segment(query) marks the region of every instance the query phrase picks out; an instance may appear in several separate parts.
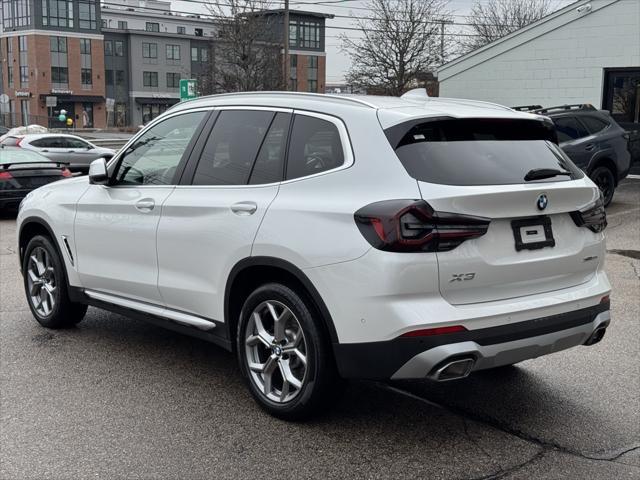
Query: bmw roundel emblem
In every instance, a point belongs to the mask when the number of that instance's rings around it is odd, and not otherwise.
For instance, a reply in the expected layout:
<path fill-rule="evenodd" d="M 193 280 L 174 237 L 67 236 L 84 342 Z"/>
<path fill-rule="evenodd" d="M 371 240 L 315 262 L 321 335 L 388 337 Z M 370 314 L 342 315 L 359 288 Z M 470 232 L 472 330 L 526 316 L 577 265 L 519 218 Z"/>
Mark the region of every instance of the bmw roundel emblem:
<path fill-rule="evenodd" d="M 542 211 L 543 210 L 545 210 L 548 204 L 548 197 L 544 194 L 540 194 L 538 197 L 536 204 L 537 204 L 537 208 Z"/>

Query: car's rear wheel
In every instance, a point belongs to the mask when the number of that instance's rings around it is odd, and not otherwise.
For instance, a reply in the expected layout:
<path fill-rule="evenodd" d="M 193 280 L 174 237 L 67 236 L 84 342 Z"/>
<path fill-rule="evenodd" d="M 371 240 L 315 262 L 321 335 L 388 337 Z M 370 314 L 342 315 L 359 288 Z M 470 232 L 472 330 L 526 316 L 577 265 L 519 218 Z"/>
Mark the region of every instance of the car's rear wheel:
<path fill-rule="evenodd" d="M 301 419 L 316 412 L 325 405 L 335 383 L 335 374 L 330 348 L 313 309 L 303 297 L 290 288 L 281 284 L 271 283 L 257 288 L 245 301 L 241 315 L 237 338 L 237 346 L 240 365 L 252 395 L 263 408 L 275 416 L 289 420 Z"/>
<path fill-rule="evenodd" d="M 605 166 L 599 166 L 592 171 L 590 177 L 598 187 L 602 193 L 603 197 L 604 205 L 608 206 L 612 200 L 615 189 L 615 176 L 611 169 Z"/>
<path fill-rule="evenodd" d="M 69 299 L 64 264 L 51 240 L 45 236 L 38 235 L 31 239 L 26 248 L 22 267 L 25 291 L 28 303 L 33 315 L 42 326 L 53 329 L 73 326 L 82 320 L 87 310 L 87 305 L 75 303 Z"/>

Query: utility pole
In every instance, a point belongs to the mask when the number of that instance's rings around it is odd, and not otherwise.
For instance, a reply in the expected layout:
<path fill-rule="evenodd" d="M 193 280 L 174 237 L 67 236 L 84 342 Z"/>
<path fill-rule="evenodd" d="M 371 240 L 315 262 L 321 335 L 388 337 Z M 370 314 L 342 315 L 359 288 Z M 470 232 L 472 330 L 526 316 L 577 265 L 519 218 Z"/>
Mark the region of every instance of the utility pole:
<path fill-rule="evenodd" d="M 445 64 L 445 46 L 444 42 L 445 38 L 445 25 L 447 24 L 451 24 L 454 22 L 451 20 L 447 20 L 443 19 L 439 22 L 441 26 L 440 52 L 441 54 L 441 62 Z"/>
<path fill-rule="evenodd" d="M 284 85 L 284 90 L 287 91 L 289 90 L 289 71 L 290 67 L 289 50 L 289 0 L 284 0 L 284 17 L 283 21 L 284 37 L 284 77 L 283 81 Z"/>

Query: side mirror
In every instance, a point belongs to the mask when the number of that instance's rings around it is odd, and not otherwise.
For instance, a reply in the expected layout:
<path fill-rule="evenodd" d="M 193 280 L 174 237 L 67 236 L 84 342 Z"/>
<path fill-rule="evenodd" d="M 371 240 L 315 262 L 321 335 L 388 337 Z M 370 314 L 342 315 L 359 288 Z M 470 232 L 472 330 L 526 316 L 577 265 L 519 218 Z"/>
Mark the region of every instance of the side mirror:
<path fill-rule="evenodd" d="M 89 180 L 90 184 L 94 184 L 103 185 L 108 182 L 108 175 L 106 161 L 104 158 L 100 158 L 91 162 L 89 170 Z"/>

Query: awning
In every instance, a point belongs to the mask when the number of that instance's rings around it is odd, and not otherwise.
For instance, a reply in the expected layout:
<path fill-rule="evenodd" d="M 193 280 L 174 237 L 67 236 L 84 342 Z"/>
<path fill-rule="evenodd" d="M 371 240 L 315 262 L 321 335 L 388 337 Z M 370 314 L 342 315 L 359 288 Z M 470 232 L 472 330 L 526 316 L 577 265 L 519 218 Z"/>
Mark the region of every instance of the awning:
<path fill-rule="evenodd" d="M 135 102 L 139 104 L 148 104 L 169 105 L 173 105 L 181 101 L 177 98 L 168 98 L 146 97 L 135 97 Z"/>
<path fill-rule="evenodd" d="M 71 95 L 49 94 L 40 94 L 40 100 L 44 102 L 48 96 L 53 96 L 57 97 L 59 103 L 104 103 L 106 99 L 102 96 L 80 95 Z"/>

